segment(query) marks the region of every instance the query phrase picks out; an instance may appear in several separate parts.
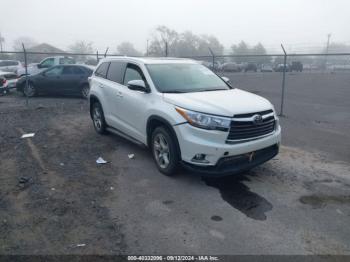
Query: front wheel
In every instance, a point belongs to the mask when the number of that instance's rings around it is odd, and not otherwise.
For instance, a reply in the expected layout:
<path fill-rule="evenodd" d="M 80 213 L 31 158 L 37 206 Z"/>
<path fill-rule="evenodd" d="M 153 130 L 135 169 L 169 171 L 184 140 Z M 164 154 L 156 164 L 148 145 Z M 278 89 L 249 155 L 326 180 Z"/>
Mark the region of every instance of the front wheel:
<path fill-rule="evenodd" d="M 176 141 L 172 134 L 164 127 L 157 127 L 152 134 L 151 144 L 153 156 L 157 167 L 160 172 L 168 176 L 174 175 L 178 167 L 180 157 L 179 155 L 179 151 L 177 148 Z"/>
<path fill-rule="evenodd" d="M 36 95 L 36 89 L 33 83 L 29 83 L 24 87 L 23 92 L 23 94 L 28 97 L 32 97 Z"/>
<path fill-rule="evenodd" d="M 104 115 L 101 104 L 97 102 L 96 101 L 93 105 L 92 110 L 92 118 L 94 127 L 97 133 L 101 134 L 105 134 L 106 132 L 106 124 L 105 120 Z"/>

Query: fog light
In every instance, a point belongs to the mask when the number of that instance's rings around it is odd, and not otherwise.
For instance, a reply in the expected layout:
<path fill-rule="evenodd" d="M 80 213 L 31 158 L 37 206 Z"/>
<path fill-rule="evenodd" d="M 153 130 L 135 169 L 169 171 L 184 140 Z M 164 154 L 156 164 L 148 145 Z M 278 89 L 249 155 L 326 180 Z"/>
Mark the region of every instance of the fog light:
<path fill-rule="evenodd" d="M 204 154 L 196 154 L 192 159 L 193 162 L 208 163 L 210 162 L 204 158 L 207 156 Z"/>

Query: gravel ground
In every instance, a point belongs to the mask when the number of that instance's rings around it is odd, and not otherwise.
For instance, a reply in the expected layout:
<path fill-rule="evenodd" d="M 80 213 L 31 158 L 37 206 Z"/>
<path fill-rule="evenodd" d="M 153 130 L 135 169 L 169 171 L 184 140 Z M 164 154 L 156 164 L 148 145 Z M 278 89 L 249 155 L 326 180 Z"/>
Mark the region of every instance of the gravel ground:
<path fill-rule="evenodd" d="M 348 75 L 322 76 L 297 75 L 288 75 L 286 99 L 285 117 L 281 118 L 283 130 L 283 144 L 280 154 L 271 161 L 239 176 L 217 179 L 206 179 L 183 170 L 174 178 L 165 177 L 158 172 L 148 151 L 116 136 L 101 136 L 95 133 L 88 112 L 88 103 L 83 99 L 42 97 L 30 99 L 27 108 L 24 97 L 14 94 L 0 98 L 0 254 L 272 254 L 350 254 L 350 151 L 348 130 L 350 121 Z M 278 107 L 281 74 L 251 74 L 230 74 L 233 84 L 269 98 Z M 100 155 L 109 163 L 99 166 L 95 162 Z M 21 134 L 35 132 L 34 138 L 20 139 Z M 331 81 L 338 81 L 337 89 L 331 89 Z M 318 88 L 315 96 L 311 90 L 310 83 Z M 136 154 L 134 159 L 127 158 L 130 153 Z"/>

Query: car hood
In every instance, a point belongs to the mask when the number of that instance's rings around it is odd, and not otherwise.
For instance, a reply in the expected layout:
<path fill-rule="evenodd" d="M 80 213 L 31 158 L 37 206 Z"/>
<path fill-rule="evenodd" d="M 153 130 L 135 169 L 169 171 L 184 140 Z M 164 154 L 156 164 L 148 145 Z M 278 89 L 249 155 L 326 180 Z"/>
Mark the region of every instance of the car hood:
<path fill-rule="evenodd" d="M 211 114 L 231 117 L 236 114 L 240 114 L 256 112 L 272 109 L 272 104 L 266 99 L 257 95 L 235 88 L 236 89 L 201 92 L 196 92 L 175 94 L 171 93 L 164 93 L 163 97 L 165 101 L 174 105 L 190 110 Z"/>

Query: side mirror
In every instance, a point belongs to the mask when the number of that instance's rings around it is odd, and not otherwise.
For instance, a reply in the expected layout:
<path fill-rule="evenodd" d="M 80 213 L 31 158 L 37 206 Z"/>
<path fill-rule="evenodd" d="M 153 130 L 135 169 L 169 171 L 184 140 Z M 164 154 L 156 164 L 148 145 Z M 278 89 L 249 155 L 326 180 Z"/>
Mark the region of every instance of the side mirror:
<path fill-rule="evenodd" d="M 145 82 L 142 80 L 132 80 L 128 82 L 127 85 L 129 89 L 137 91 L 147 92 L 149 90 L 147 90 Z"/>
<path fill-rule="evenodd" d="M 226 83 L 230 83 L 230 79 L 228 77 L 222 76 L 222 78 L 221 76 L 222 80 L 226 82 Z"/>
<path fill-rule="evenodd" d="M 37 66 L 39 69 L 44 67 L 40 64 L 37 65 Z"/>

